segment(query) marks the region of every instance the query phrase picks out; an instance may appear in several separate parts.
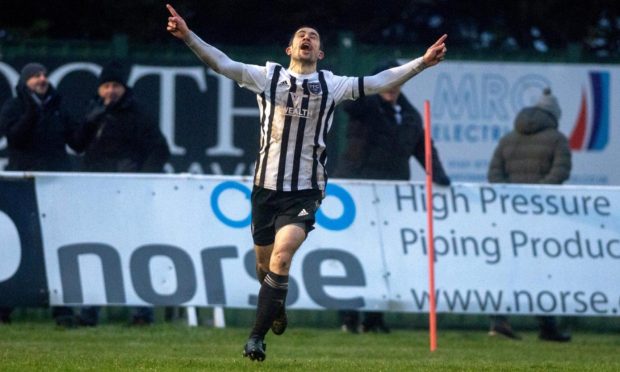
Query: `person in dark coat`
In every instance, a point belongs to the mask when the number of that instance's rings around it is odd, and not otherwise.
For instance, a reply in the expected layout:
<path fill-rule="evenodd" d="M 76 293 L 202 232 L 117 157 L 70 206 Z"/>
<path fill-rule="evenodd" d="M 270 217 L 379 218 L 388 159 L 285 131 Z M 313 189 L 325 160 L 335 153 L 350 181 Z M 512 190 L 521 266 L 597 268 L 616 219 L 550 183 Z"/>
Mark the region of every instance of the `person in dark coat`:
<path fill-rule="evenodd" d="M 4 103 L 0 112 L 0 133 L 6 136 L 7 140 L 8 163 L 5 169 L 11 171 L 41 171 L 52 172 L 61 171 L 66 172 L 72 170 L 71 160 L 66 150 L 66 145 L 77 150 L 77 144 L 75 136 L 77 124 L 69 115 L 62 102 L 62 98 L 47 79 L 47 68 L 42 64 L 33 62 L 27 64 L 22 68 L 16 89 L 16 97 L 9 99 Z M 58 325 L 63 326 L 72 326 L 72 310 L 67 307 L 52 307 L 52 315 Z M 0 312 L 0 323 L 10 323 L 13 307 L 1 307 Z"/>
<path fill-rule="evenodd" d="M 514 125 L 514 130 L 501 138 L 491 160 L 487 176 L 488 181 L 492 183 L 556 184 L 561 184 L 569 178 L 571 169 L 571 154 L 567 138 L 558 129 L 561 112 L 556 97 L 552 95 L 550 88 L 546 88 L 536 105 L 522 109 L 517 115 Z M 548 316 L 537 317 L 539 324 L 539 338 L 548 341 L 566 342 L 571 340 L 570 334 L 558 330 L 556 318 Z M 491 324 L 490 335 L 500 334 L 513 339 L 520 339 L 519 335 L 514 332 L 506 316 L 500 315 L 491 317 Z"/>
<path fill-rule="evenodd" d="M 47 68 L 40 63 L 29 63 L 23 67 L 16 89 L 17 95 L 5 102 L 0 113 L 0 132 L 6 136 L 7 140 L 8 164 L 5 170 L 16 171 L 71 171 L 71 162 L 66 149 L 66 144 L 76 150 L 75 132 L 77 123 L 69 116 L 62 103 L 62 98 L 47 79 Z"/>
<path fill-rule="evenodd" d="M 132 89 L 126 85 L 126 73 L 124 67 L 116 62 L 111 62 L 103 68 L 98 80 L 97 95 L 90 101 L 82 126 L 77 133 L 81 148 L 84 152 L 82 170 L 86 172 L 134 172 L 161 173 L 170 153 L 166 140 L 156 123 L 147 116 L 135 98 Z M 100 306 L 83 307 L 79 319 L 80 325 L 93 326 L 98 324 Z M 153 311 L 151 307 L 136 307 L 130 323 L 137 325 L 144 325 L 153 323 Z"/>
<path fill-rule="evenodd" d="M 349 116 L 349 121 L 347 129 L 347 145 L 332 176 L 342 178 L 374 179 L 385 180 L 410 180 L 409 160 L 412 155 L 424 168 L 425 157 L 424 132 L 421 115 L 400 92 L 401 88 L 397 86 L 386 92 L 362 98 L 345 105 L 345 110 Z M 441 163 L 436 149 L 433 143 L 432 147 L 433 173 L 433 182 L 442 185 L 449 185 L 450 181 Z M 390 61 L 376 70 L 398 66 L 397 61 Z"/>
<path fill-rule="evenodd" d="M 349 118 L 347 130 L 347 145 L 333 174 L 337 178 L 371 179 L 380 180 L 410 180 L 409 160 L 413 156 L 425 169 L 425 154 L 424 131 L 421 115 L 401 93 L 401 87 L 397 86 L 383 93 L 362 98 L 344 106 Z M 364 332 L 390 332 L 381 312 L 365 312 L 360 328 Z M 433 182 L 439 185 L 447 186 L 451 183 L 441 163 L 436 148 L 432 144 Z M 352 310 L 343 310 L 340 314 L 343 330 L 354 333 L 358 332 L 359 312 Z M 375 71 L 381 71 L 399 65 L 396 61 L 390 61 L 378 67 Z"/>
<path fill-rule="evenodd" d="M 153 173 L 162 172 L 165 163 L 170 155 L 169 149 L 165 139 L 158 126 L 143 110 L 134 97 L 133 90 L 126 85 L 126 75 L 123 66 L 113 62 L 106 66 L 102 71 L 99 78 L 97 95 L 89 104 L 84 120 L 84 124 L 78 132 L 78 138 L 84 153 L 82 171 L 89 172 L 149 172 Z"/>

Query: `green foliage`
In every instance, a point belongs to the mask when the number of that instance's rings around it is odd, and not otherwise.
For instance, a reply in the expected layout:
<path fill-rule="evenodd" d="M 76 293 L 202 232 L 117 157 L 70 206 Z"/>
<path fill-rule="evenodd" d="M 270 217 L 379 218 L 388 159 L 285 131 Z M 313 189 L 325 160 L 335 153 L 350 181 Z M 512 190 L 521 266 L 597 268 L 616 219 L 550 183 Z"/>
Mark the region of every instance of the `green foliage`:
<path fill-rule="evenodd" d="M 239 371 L 243 370 L 284 371 L 473 371 L 523 370 L 546 371 L 552 370 L 573 371 L 616 371 L 620 369 L 620 335 L 613 334 L 573 333 L 574 342 L 558 344 L 539 341 L 534 332 L 525 332 L 523 342 L 488 336 L 485 331 L 440 331 L 438 341 L 438 350 L 430 353 L 428 345 L 428 333 L 424 331 L 396 331 L 389 334 L 348 334 L 335 330 L 322 330 L 292 327 L 281 337 L 267 335 L 267 359 L 264 363 L 251 362 L 240 355 L 248 332 L 245 328 L 218 329 L 203 327 L 191 328 L 178 324 L 160 324 L 150 327 L 139 328 L 108 324 L 95 328 L 61 329 L 49 323 L 16 322 L 11 325 L 0 325 L 0 366 L 3 371 L 71 371 L 75 370 L 118 371 L 148 370 L 153 371 L 203 370 L 214 371 Z"/>

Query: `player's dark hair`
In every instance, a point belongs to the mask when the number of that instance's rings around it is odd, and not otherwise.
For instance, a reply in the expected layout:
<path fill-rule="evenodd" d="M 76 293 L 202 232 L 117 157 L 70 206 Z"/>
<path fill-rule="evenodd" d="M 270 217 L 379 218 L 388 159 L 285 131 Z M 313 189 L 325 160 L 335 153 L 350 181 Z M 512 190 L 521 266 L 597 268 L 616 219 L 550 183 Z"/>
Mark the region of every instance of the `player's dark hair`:
<path fill-rule="evenodd" d="M 303 28 L 311 28 L 315 30 L 318 33 L 319 37 L 319 47 L 322 51 L 323 50 L 322 45 L 323 47 L 324 43 L 321 36 L 321 33 L 318 28 L 312 25 L 306 24 L 305 24 L 296 28 L 294 32 L 292 33 L 290 38 L 289 41 L 288 46 L 291 46 L 293 42 L 295 36 L 298 31 Z"/>

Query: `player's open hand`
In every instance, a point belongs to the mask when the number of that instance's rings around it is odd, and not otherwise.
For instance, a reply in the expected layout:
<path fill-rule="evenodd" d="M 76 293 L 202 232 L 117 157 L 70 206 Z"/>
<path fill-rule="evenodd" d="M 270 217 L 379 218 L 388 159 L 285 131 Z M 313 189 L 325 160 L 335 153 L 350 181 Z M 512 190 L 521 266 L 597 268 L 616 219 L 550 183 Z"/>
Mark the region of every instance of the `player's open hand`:
<path fill-rule="evenodd" d="M 447 37 L 447 34 L 443 34 L 432 46 L 430 46 L 427 50 L 423 57 L 423 61 L 427 67 L 433 66 L 444 60 L 447 49 L 445 45 L 445 41 Z"/>
<path fill-rule="evenodd" d="M 176 11 L 169 3 L 166 6 L 171 16 L 168 17 L 167 30 L 169 32 L 176 37 L 182 40 L 187 40 L 190 34 L 189 29 L 185 21 Z"/>

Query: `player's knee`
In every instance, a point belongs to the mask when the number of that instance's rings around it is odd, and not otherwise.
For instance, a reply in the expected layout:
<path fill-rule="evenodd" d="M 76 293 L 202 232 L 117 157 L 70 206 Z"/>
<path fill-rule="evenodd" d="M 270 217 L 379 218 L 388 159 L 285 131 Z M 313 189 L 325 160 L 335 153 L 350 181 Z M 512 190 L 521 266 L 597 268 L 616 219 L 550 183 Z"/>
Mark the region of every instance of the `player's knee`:
<path fill-rule="evenodd" d="M 281 261 L 279 262 L 275 262 L 270 266 L 271 271 L 276 273 L 282 275 L 288 274 L 288 272 L 290 268 L 290 262 L 287 262 Z"/>
<path fill-rule="evenodd" d="M 275 272 L 279 273 L 283 271 L 287 271 L 290 267 L 292 259 L 292 255 L 287 252 L 281 251 L 279 252 L 275 252 L 271 260 L 270 265 L 270 269 Z"/>

